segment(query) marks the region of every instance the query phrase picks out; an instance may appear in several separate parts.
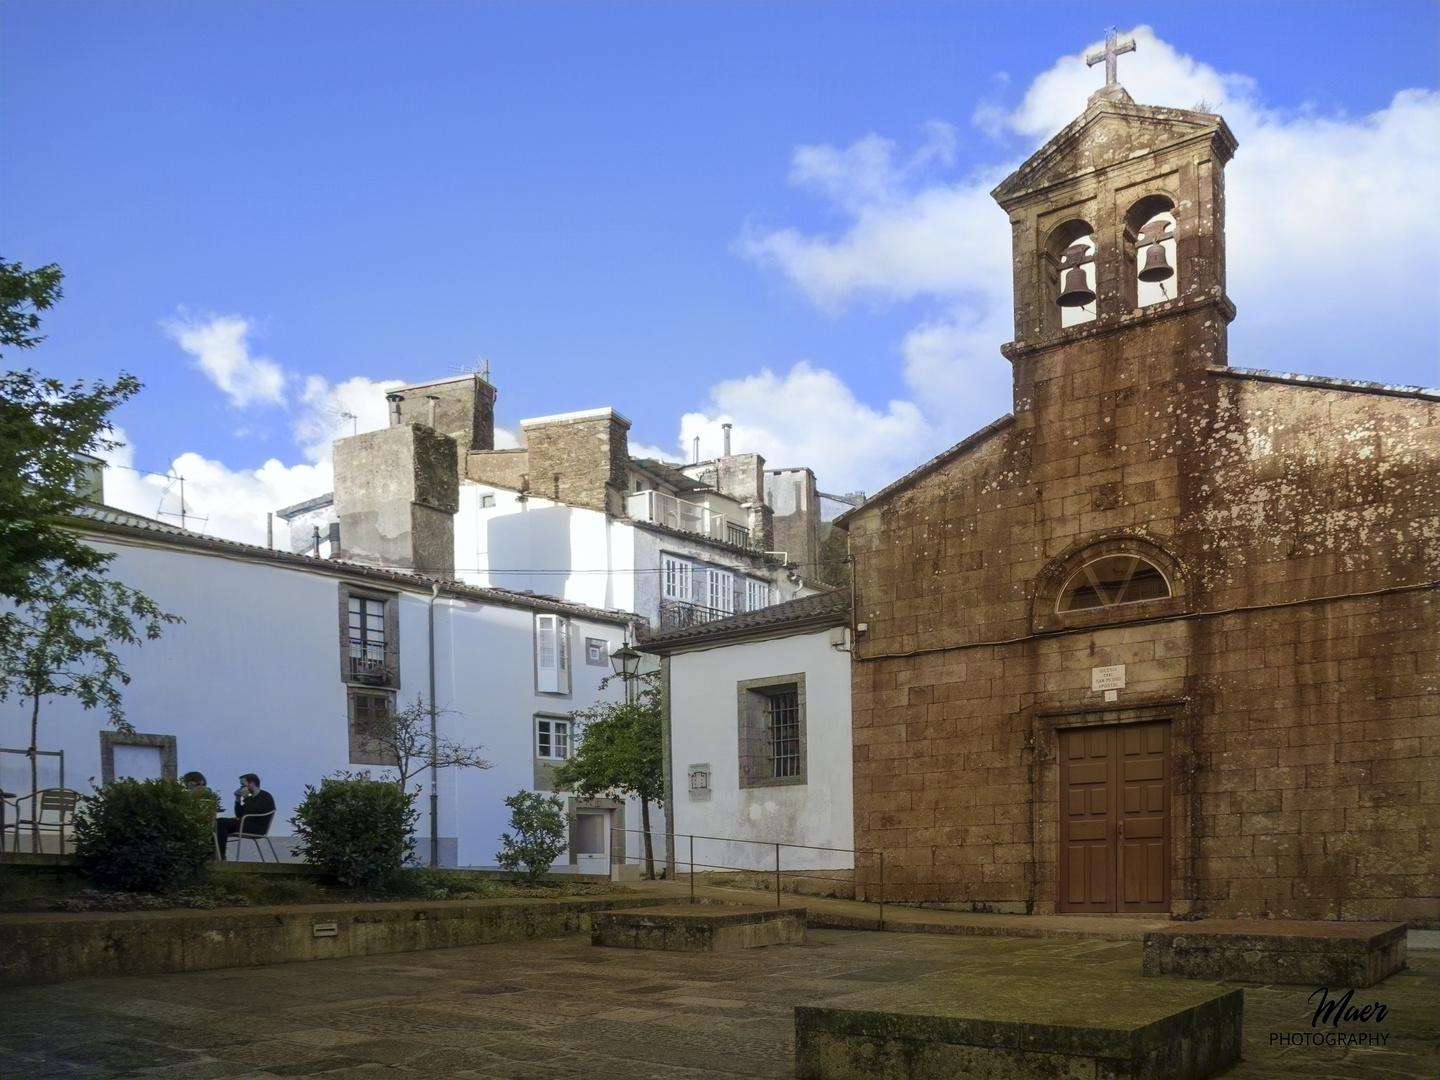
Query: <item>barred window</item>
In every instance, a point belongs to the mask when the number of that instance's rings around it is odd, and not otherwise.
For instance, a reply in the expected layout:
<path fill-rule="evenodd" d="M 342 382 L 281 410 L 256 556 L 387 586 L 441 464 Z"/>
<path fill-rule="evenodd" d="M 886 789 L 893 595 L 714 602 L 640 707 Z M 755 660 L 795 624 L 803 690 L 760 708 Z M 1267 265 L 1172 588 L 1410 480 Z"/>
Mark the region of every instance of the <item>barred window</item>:
<path fill-rule="evenodd" d="M 739 746 L 739 787 L 744 788 L 803 784 L 807 783 L 806 678 L 804 672 L 737 682 L 737 711 Z"/>
<path fill-rule="evenodd" d="M 799 693 L 794 689 L 765 694 L 765 733 L 772 778 L 785 778 L 798 777 L 801 773 Z"/>

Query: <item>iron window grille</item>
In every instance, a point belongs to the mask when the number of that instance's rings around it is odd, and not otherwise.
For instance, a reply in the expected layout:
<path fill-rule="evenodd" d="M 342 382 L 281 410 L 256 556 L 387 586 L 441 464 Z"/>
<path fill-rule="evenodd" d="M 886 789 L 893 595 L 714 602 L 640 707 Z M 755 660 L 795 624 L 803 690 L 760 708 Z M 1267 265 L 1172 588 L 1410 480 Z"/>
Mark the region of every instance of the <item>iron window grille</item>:
<path fill-rule="evenodd" d="M 771 766 L 771 778 L 799 777 L 802 767 L 799 692 L 790 690 L 766 694 L 764 725 L 766 743 Z"/>

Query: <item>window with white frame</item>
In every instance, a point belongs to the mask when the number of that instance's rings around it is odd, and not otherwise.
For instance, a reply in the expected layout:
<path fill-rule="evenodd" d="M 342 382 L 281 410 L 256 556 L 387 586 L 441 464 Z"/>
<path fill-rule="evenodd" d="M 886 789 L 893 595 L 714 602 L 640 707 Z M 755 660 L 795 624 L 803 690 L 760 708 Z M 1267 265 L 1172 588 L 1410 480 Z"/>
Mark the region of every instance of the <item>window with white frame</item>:
<path fill-rule="evenodd" d="M 538 693 L 570 694 L 569 629 L 567 620 L 557 615 L 538 613 L 535 617 L 535 655 L 536 689 Z"/>
<path fill-rule="evenodd" d="M 537 758 L 556 761 L 566 760 L 570 755 L 571 722 L 567 719 L 537 716 L 535 722 L 535 752 Z"/>
<path fill-rule="evenodd" d="M 608 642 L 604 639 L 586 637 L 585 642 L 585 655 L 586 665 L 604 667 L 609 667 L 609 655 Z"/>
<path fill-rule="evenodd" d="M 692 601 L 692 567 L 689 562 L 672 556 L 664 556 L 662 560 L 662 594 L 665 599 L 685 601 Z"/>
<path fill-rule="evenodd" d="M 729 614 L 734 612 L 734 575 L 728 571 L 708 567 L 705 574 L 707 590 L 705 604 L 712 609 Z"/>
<path fill-rule="evenodd" d="M 745 611 L 755 611 L 770 606 L 771 602 L 771 588 L 770 583 L 750 578 L 745 578 Z"/>

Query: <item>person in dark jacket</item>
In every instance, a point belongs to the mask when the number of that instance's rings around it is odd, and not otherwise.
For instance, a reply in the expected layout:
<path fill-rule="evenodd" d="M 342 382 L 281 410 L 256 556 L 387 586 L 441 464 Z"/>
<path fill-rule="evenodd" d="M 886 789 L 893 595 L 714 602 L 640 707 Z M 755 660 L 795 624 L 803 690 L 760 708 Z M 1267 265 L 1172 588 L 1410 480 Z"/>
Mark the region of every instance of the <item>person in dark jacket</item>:
<path fill-rule="evenodd" d="M 241 786 L 235 791 L 234 817 L 219 817 L 216 822 L 216 833 L 219 856 L 222 861 L 226 859 L 228 838 L 240 832 L 241 817 L 248 817 L 252 819 L 246 823 L 247 833 L 260 834 L 266 833 L 276 808 L 273 797 L 261 788 L 259 776 L 251 773 L 239 776 Z M 272 817 L 257 821 L 254 816 L 267 814 Z"/>

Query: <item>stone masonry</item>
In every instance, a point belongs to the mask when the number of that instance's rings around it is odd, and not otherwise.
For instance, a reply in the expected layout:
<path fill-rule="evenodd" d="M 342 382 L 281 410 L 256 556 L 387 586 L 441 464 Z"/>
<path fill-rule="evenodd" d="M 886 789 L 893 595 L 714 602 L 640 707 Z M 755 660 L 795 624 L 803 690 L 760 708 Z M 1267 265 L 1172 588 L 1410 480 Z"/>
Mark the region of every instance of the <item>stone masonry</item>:
<path fill-rule="evenodd" d="M 1014 366 L 1015 410 L 843 516 L 855 573 L 854 751 L 856 846 L 886 851 L 886 897 L 1000 911 L 1064 911 L 1077 886 L 1061 877 L 1065 779 L 1064 734 L 1165 729 L 1163 889 L 1133 908 L 1193 915 L 1378 920 L 1440 925 L 1434 828 L 1440 815 L 1440 594 L 1440 393 L 1228 368 L 1225 328 L 1235 312 L 1224 291 L 1223 168 L 1236 143 L 1215 114 L 1136 106 L 1121 89 L 1095 95 L 1086 111 L 995 190 L 1013 225 L 1017 339 L 1003 350 Z M 1065 583 L 1104 555 L 1138 555 L 1165 575 L 1168 597 L 1066 612 L 1056 605 Z M 1137 307 L 1137 229 L 1159 211 L 1174 214 L 1176 272 L 1164 301 Z M 1094 241 L 1096 319 L 1063 328 L 1056 303 L 1061 253 L 1086 234 Z M 1092 690 L 1094 669 L 1125 665 L 1122 689 Z M 1113 909 L 1128 910 L 1121 886 Z"/>

